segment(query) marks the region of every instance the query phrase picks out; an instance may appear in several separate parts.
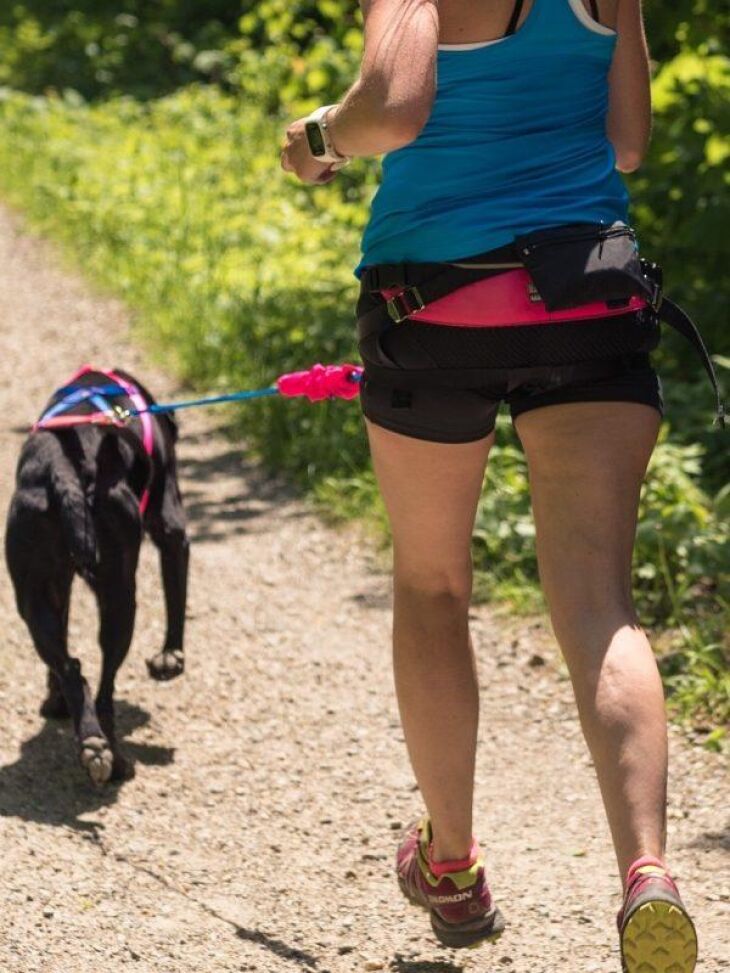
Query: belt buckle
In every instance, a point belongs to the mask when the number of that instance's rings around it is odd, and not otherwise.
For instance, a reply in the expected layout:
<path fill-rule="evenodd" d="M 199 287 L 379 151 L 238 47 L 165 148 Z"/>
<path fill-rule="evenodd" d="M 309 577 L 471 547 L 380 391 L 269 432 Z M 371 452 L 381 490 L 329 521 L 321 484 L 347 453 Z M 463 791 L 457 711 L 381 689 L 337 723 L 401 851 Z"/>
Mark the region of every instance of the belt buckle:
<path fill-rule="evenodd" d="M 426 305 L 417 287 L 413 286 L 403 291 L 387 301 L 387 306 L 388 314 L 395 323 L 400 323 L 405 320 L 411 315 L 422 311 Z"/>
<path fill-rule="evenodd" d="M 111 409 L 110 412 L 113 418 L 112 420 L 114 424 L 121 425 L 126 424 L 131 417 L 130 410 L 122 407 L 118 404 L 114 404 Z"/>
<path fill-rule="evenodd" d="M 662 287 L 660 283 L 653 281 L 654 287 L 653 293 L 650 300 L 650 304 L 655 313 L 659 312 L 663 300 Z"/>
<path fill-rule="evenodd" d="M 543 300 L 536 286 L 532 280 L 529 280 L 527 286 L 528 299 L 532 303 L 543 303 Z"/>

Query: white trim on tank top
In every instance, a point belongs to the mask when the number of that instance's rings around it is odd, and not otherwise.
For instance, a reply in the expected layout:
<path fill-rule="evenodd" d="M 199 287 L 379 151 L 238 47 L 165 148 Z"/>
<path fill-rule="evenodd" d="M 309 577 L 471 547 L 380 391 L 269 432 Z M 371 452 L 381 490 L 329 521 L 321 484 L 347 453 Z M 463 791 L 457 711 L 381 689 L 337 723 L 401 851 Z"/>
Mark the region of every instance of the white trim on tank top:
<path fill-rule="evenodd" d="M 617 31 L 595 21 L 586 9 L 581 0 L 568 0 L 571 8 L 578 20 L 588 29 L 596 33 L 608 36 L 615 36 Z"/>
<path fill-rule="evenodd" d="M 615 36 L 617 32 L 594 20 L 583 5 L 582 0 L 567 0 L 572 11 L 582 26 L 595 33 L 606 36 Z M 488 41 L 462 44 L 438 44 L 438 50 L 451 51 L 466 51 L 479 49 L 499 44 L 520 33 L 522 26 L 514 34 Z M 532 7 L 527 15 L 526 22 L 532 12 Z M 541 0 L 533 0 L 533 5 L 538 2 Z"/>

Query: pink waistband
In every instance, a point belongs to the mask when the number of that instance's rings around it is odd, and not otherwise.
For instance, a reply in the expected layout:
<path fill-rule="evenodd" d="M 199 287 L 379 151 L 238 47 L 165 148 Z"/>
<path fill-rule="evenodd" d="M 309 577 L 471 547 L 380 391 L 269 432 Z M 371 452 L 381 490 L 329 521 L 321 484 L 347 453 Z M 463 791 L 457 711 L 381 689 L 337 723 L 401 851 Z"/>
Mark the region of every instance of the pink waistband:
<path fill-rule="evenodd" d="M 410 315 L 409 320 L 427 323 L 436 323 L 467 327 L 500 327 L 588 320 L 603 317 L 618 316 L 641 310 L 647 303 L 641 298 L 633 297 L 621 308 L 609 307 L 603 302 L 594 302 L 575 308 L 552 312 L 547 310 L 542 302 L 530 299 L 531 281 L 527 270 L 519 269 L 465 285 L 445 297 L 432 302 L 422 311 Z M 382 292 L 384 297 L 389 298 L 401 292 L 404 288 L 394 288 Z"/>
<path fill-rule="evenodd" d="M 142 410 L 146 409 L 148 405 L 138 388 L 127 380 L 120 376 L 112 370 L 100 368 L 88 364 L 83 366 L 70 380 L 70 384 L 89 372 L 97 372 L 104 375 L 112 382 L 120 386 L 127 394 L 135 409 Z M 153 454 L 154 438 L 153 425 L 151 415 L 147 412 L 143 412 L 139 417 L 142 428 L 142 442 L 146 455 L 151 458 Z M 149 487 L 146 487 L 140 499 L 139 505 L 140 513 L 144 514 L 148 506 L 150 495 Z"/>

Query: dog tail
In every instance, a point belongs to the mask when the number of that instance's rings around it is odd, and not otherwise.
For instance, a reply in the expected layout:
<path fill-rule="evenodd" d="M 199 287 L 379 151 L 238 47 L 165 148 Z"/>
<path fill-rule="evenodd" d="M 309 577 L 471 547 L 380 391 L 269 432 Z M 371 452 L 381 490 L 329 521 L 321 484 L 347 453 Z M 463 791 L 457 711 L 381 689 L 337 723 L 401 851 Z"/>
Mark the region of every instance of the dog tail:
<path fill-rule="evenodd" d="M 59 511 L 62 531 L 78 573 L 93 587 L 97 576 L 97 538 L 91 505 L 81 482 L 71 463 L 64 469 L 53 467 L 50 480 L 52 497 Z"/>

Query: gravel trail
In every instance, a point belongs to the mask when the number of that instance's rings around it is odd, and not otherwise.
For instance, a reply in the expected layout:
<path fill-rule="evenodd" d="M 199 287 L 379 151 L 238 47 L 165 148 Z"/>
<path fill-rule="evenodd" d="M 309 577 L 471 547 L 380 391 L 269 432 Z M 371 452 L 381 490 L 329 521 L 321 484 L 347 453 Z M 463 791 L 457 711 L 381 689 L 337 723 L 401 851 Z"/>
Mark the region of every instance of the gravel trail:
<path fill-rule="evenodd" d="M 476 822 L 508 929 L 498 945 L 462 955 L 438 947 L 423 916 L 400 901 L 391 870 L 397 831 L 421 809 L 404 750 L 389 672 L 389 584 L 370 548 L 354 529 L 333 530 L 279 482 L 268 478 L 216 426 L 216 415 L 200 413 L 181 418 L 181 480 L 193 539 L 186 675 L 170 685 L 149 681 L 143 660 L 162 644 L 163 614 L 155 552 L 146 543 L 139 578 L 139 608 L 134 644 L 118 681 L 119 724 L 138 776 L 123 786 L 94 792 L 77 769 L 68 727 L 37 716 L 45 675 L 17 615 L 6 570 L 0 569 L 0 904 L 0 972 L 5 973 L 111 973 L 123 969 L 154 973 L 361 973 L 457 973 L 502 970 L 518 973 L 617 973 L 620 964 L 613 924 L 619 883 L 594 777 L 573 712 L 571 690 L 543 623 L 503 618 L 484 607 L 473 612 L 483 696 Z M 65 268 L 52 247 L 28 234 L 17 218 L 0 209 L 0 507 L 4 521 L 22 432 L 51 392 L 83 361 L 125 366 L 162 397 L 181 391 L 132 343 L 127 311 Z M 700 929 L 702 973 L 721 973 L 730 959 L 730 897 L 727 765 L 673 731 L 670 818 L 671 860 Z M 98 666 L 95 607 L 89 592 L 76 584 L 71 624 L 71 647 L 95 679 Z"/>

